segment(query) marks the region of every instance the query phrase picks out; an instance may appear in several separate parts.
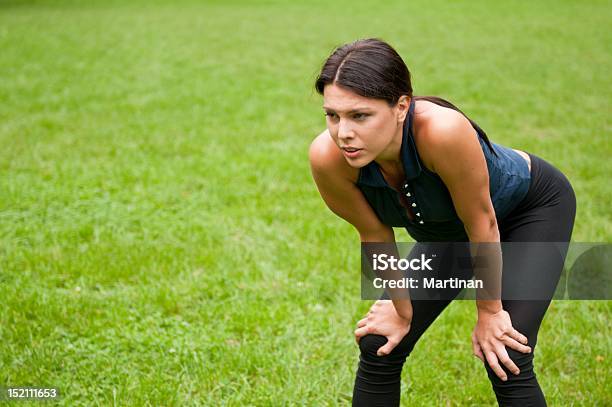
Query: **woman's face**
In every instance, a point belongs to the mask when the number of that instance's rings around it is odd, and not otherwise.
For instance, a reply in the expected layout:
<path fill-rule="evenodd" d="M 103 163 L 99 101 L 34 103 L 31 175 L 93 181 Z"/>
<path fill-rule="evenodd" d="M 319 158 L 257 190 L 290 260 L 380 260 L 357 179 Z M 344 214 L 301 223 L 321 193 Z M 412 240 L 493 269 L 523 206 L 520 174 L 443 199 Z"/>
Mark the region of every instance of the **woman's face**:
<path fill-rule="evenodd" d="M 328 130 L 335 143 L 343 150 L 343 154 L 349 165 L 355 168 L 360 168 L 375 160 L 397 160 L 402 136 L 402 125 L 406 115 L 409 99 L 403 95 L 395 106 L 391 108 L 385 100 L 364 97 L 334 84 L 329 84 L 324 87 L 324 102 L 323 107 L 325 111 Z"/>

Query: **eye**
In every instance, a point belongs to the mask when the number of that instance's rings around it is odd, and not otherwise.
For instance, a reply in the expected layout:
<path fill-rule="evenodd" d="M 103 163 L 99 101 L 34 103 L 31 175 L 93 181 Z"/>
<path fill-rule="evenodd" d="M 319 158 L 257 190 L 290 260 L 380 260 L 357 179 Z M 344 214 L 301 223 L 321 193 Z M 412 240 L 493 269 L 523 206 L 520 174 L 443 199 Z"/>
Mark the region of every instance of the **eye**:
<path fill-rule="evenodd" d="M 326 116 L 330 118 L 331 119 L 332 119 L 336 118 L 336 114 L 331 112 L 326 112 L 325 115 Z"/>
<path fill-rule="evenodd" d="M 368 115 L 369 114 L 362 113 L 358 113 L 353 116 L 355 120 L 361 120 L 365 119 Z"/>

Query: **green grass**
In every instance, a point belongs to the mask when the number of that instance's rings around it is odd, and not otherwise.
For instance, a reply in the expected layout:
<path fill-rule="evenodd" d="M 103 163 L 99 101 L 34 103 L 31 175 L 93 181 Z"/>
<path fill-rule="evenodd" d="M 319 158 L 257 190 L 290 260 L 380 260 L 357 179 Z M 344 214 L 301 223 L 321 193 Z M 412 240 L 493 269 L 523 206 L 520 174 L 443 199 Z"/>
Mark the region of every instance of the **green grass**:
<path fill-rule="evenodd" d="M 454 102 L 485 129 L 493 141 L 537 154 L 560 168 L 573 183 L 579 202 L 573 241 L 611 242 L 610 121 L 611 8 L 609 2 L 410 2 L 210 2 L 206 4 L 166 2 L 103 2 L 1 1 L 0 6 L 0 311 L 0 386 L 56 386 L 64 393 L 60 405 L 332 405 L 349 403 L 358 355 L 351 331 L 370 305 L 359 299 L 359 241 L 354 229 L 326 209 L 311 180 L 307 158 L 308 144 L 325 126 L 320 99 L 311 88 L 319 67 L 334 45 L 375 35 L 393 43 L 411 69 L 416 95 L 438 95 Z M 540 331 L 535 368 L 550 405 L 610 405 L 610 302 L 554 301 Z M 469 336 L 475 320 L 474 303 L 454 302 L 422 339 L 403 370 L 402 404 L 408 405 L 487 405 L 495 402 L 484 370 L 472 355 Z M 398 240 L 409 240 L 405 232 L 398 230 Z"/>

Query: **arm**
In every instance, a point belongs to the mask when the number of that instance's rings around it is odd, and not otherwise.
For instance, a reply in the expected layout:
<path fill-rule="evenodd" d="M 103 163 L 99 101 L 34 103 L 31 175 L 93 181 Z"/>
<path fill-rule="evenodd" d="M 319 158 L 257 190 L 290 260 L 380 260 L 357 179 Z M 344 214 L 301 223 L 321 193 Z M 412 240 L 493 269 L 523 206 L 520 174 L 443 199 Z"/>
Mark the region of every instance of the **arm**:
<path fill-rule="evenodd" d="M 502 309 L 501 298 L 501 286 L 502 260 L 499 233 L 495 211 L 490 197 L 489 178 L 486 161 L 477 135 L 468 121 L 457 113 L 453 115 L 443 122 L 439 121 L 426 130 L 423 141 L 427 143 L 427 155 L 431 157 L 430 163 L 434 170 L 441 178 L 450 192 L 456 212 L 463 223 L 470 242 L 475 277 L 483 281 L 486 287 L 478 292 L 477 307 L 479 313 L 496 313 Z"/>
<path fill-rule="evenodd" d="M 393 228 L 381 222 L 355 183 L 358 171 L 348 165 L 337 147 L 331 140 L 327 132 L 323 132 L 310 144 L 309 157 L 313 177 L 321 196 L 331 211 L 354 226 L 359 233 L 361 242 L 382 242 L 395 243 Z M 398 314 L 406 318 L 412 317 L 412 306 L 407 294 L 408 289 L 387 289 Z M 388 279 L 401 278 L 398 272 L 397 275 L 388 274 L 383 277 Z M 398 257 L 397 250 L 393 254 Z"/>
<path fill-rule="evenodd" d="M 490 196 L 489 177 L 485 158 L 477 135 L 467 120 L 458 113 L 425 129 L 422 141 L 427 143 L 427 155 L 431 166 L 444 182 L 450 192 L 457 214 L 462 221 L 469 239 L 473 258 L 473 266 L 476 277 L 484 281 L 484 289 L 477 292 L 478 321 L 472 338 L 474 353 L 482 360 L 486 359 L 490 366 L 502 380 L 507 380 L 506 374 L 500 366 L 498 360 L 514 373 L 518 374 L 519 370 L 509 357 L 504 345 L 525 353 L 531 352 L 526 338 L 512 327 L 509 314 L 502 309 L 501 296 L 502 255 L 500 245 L 500 238 L 494 209 Z"/>
<path fill-rule="evenodd" d="M 344 219 L 355 227 L 359 233 L 362 242 L 395 242 L 393 229 L 380 221 L 361 192 L 356 186 L 357 171 L 347 165 L 338 148 L 331 140 L 328 133 L 324 132 L 315 139 L 311 145 L 309 153 L 312 174 L 319 191 L 323 199 L 332 212 Z M 378 334 L 387 337 L 387 342 L 377 350 L 379 356 L 389 354 L 410 330 L 412 315 L 412 305 L 410 299 L 396 299 L 396 293 L 389 292 L 394 301 L 380 300 L 375 302 L 366 316 L 358 322 L 355 332 L 355 338 L 357 342 L 364 336 L 368 334 Z"/>

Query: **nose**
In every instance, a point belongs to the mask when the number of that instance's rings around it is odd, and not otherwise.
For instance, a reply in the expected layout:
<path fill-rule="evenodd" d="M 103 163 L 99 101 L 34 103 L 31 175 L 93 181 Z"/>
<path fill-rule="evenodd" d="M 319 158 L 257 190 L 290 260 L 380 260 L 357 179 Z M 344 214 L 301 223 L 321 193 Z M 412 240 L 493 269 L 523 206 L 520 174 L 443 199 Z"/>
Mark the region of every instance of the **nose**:
<path fill-rule="evenodd" d="M 338 138 L 341 140 L 348 140 L 354 138 L 354 133 L 353 135 L 352 130 L 348 121 L 346 120 L 341 119 L 339 120 L 338 131 Z"/>

